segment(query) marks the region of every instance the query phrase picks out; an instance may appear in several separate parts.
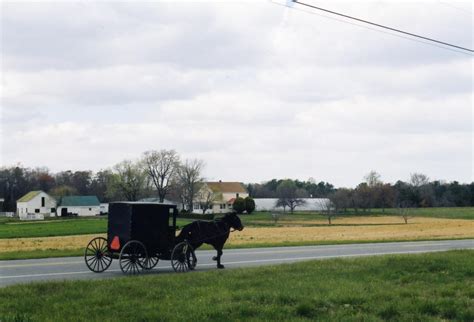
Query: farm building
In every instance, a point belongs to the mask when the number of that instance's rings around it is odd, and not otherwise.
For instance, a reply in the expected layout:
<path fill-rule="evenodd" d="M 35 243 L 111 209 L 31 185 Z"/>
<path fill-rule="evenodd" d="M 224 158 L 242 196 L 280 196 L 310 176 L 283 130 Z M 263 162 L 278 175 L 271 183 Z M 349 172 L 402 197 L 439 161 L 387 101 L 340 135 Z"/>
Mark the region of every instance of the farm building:
<path fill-rule="evenodd" d="M 100 214 L 100 202 L 96 196 L 65 196 L 61 198 L 60 206 L 58 208 L 58 214 L 61 216 L 95 216 Z"/>
<path fill-rule="evenodd" d="M 44 219 L 44 217 L 48 217 L 56 214 L 56 209 L 57 203 L 55 199 L 43 191 L 32 191 L 17 200 L 17 215 L 22 219 Z"/>
<path fill-rule="evenodd" d="M 330 200 L 326 198 L 300 198 L 306 202 L 303 205 L 295 207 L 295 211 L 319 211 L 324 210 Z M 256 198 L 254 199 L 256 207 L 255 210 L 258 211 L 283 211 L 283 207 L 275 207 L 278 200 L 277 198 Z"/>
<path fill-rule="evenodd" d="M 197 197 L 194 201 L 193 209 L 193 213 L 203 213 L 203 204 L 209 203 L 211 207 L 205 211 L 208 213 L 226 213 L 232 210 L 232 205 L 237 197 L 246 198 L 249 194 L 241 182 L 225 182 L 219 181 L 217 182 L 205 182 L 203 186 L 200 190 Z"/>

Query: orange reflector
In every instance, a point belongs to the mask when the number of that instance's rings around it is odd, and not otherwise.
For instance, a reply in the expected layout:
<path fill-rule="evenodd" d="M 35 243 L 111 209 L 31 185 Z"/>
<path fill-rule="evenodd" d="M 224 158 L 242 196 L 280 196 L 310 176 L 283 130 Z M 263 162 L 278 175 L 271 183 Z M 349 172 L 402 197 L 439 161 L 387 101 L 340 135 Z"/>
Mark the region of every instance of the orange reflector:
<path fill-rule="evenodd" d="M 118 236 L 115 236 L 112 241 L 110 245 L 110 248 L 113 250 L 119 250 L 120 248 L 120 241 Z"/>

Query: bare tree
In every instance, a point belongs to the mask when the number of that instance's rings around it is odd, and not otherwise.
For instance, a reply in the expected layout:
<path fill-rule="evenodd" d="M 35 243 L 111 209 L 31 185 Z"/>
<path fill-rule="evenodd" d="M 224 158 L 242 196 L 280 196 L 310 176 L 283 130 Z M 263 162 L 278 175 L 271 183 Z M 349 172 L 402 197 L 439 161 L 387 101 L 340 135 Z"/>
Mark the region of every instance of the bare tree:
<path fill-rule="evenodd" d="M 201 186 L 198 191 L 197 196 L 197 197 L 199 201 L 200 207 L 204 215 L 208 209 L 212 209 L 213 205 L 215 201 L 221 199 L 222 195 L 222 194 L 218 193 L 206 188 L 205 185 L 201 184 Z"/>
<path fill-rule="evenodd" d="M 410 219 L 410 207 L 409 209 L 410 203 L 407 201 L 403 201 L 398 203 L 397 208 L 400 215 L 403 219 L 406 225 L 407 223 L 408 225 L 408 219 Z"/>
<path fill-rule="evenodd" d="M 414 187 L 418 188 L 425 185 L 429 184 L 429 178 L 427 175 L 420 173 L 412 173 L 410 176 L 410 184 Z"/>
<path fill-rule="evenodd" d="M 114 168 L 114 173 L 113 177 L 111 181 L 111 188 L 117 193 L 124 198 L 129 201 L 136 201 L 140 196 L 146 184 L 146 175 L 140 165 L 129 160 L 125 160 L 118 164 Z"/>
<path fill-rule="evenodd" d="M 346 188 L 340 188 L 335 192 L 328 196 L 334 207 L 336 212 L 341 211 L 346 212 L 348 207 L 350 207 L 352 203 L 352 199 L 351 197 L 352 191 Z"/>
<path fill-rule="evenodd" d="M 180 195 L 183 202 L 186 206 L 187 210 L 191 212 L 193 208 L 193 203 L 198 192 L 200 186 L 203 181 L 201 174 L 204 167 L 204 161 L 196 159 L 190 159 L 192 160 L 187 160 L 183 163 L 177 168 L 177 179 L 178 183 L 181 188 Z"/>
<path fill-rule="evenodd" d="M 282 206 L 286 211 L 286 207 L 290 207 L 290 212 L 293 213 L 296 207 L 303 205 L 307 202 L 303 199 L 307 193 L 307 192 L 301 189 L 297 189 L 295 183 L 291 180 L 284 180 L 278 185 L 277 190 L 277 194 L 279 198 L 276 204 L 276 207 Z"/>
<path fill-rule="evenodd" d="M 373 170 L 372 170 L 365 176 L 364 177 L 365 181 L 369 187 L 374 187 L 380 184 L 382 184 L 381 177 L 381 175 L 375 171 Z"/>
<path fill-rule="evenodd" d="M 332 223 L 332 219 L 336 214 L 336 212 L 334 210 L 334 206 L 330 199 L 322 199 L 318 201 L 319 207 L 320 207 L 323 214 L 327 217 L 329 225 L 333 224 Z"/>
<path fill-rule="evenodd" d="M 362 209 L 365 213 L 368 209 L 369 210 L 369 212 L 374 202 L 373 203 L 374 199 L 373 193 L 374 189 L 371 189 L 365 182 L 360 184 L 359 184 L 355 190 L 354 195 L 354 200 L 357 207 Z"/>
<path fill-rule="evenodd" d="M 377 186 L 375 191 L 375 195 L 376 199 L 375 201 L 377 206 L 382 208 L 382 212 L 385 212 L 385 208 L 394 206 L 396 195 L 396 193 L 393 187 L 389 184 L 382 184 L 378 186 Z"/>
<path fill-rule="evenodd" d="M 151 181 L 156 188 L 160 203 L 163 203 L 166 196 L 169 192 L 171 183 L 174 175 L 179 164 L 179 157 L 175 150 L 162 150 L 158 151 L 152 150 L 153 151 L 148 151 L 143 154 L 142 162 Z"/>

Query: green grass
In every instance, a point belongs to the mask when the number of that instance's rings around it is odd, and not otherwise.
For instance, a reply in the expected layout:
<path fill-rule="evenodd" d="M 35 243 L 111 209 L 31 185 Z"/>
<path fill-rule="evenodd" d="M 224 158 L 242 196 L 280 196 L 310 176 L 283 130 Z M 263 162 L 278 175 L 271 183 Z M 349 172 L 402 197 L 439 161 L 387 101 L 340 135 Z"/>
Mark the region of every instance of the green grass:
<path fill-rule="evenodd" d="M 70 235 L 90 234 L 107 232 L 107 218 L 95 218 L 81 219 L 73 218 L 75 219 L 59 220 L 53 220 L 37 222 L 7 222 L 0 225 L 0 238 L 11 238 L 34 237 L 65 236 Z"/>
<path fill-rule="evenodd" d="M 252 321 L 261 320 L 300 321 L 318 320 L 329 321 L 387 321 L 441 321 L 445 320 L 474 321 L 474 251 L 465 250 L 417 255 L 398 255 L 352 259 L 336 259 L 257 268 L 202 272 L 183 274 L 157 274 L 134 277 L 121 277 L 113 280 L 52 282 L 17 285 L 0 289 L 0 321 L 190 321 Z"/>
<path fill-rule="evenodd" d="M 107 231 L 107 217 L 94 217 L 92 218 L 49 219 L 44 221 L 34 221 L 36 222 L 14 220 L 10 219 L 2 222 L 0 222 L 0 239 L 13 238 L 36 237 L 67 236 L 76 235 L 106 233 Z M 188 219 L 177 219 L 177 226 L 182 226 L 191 221 Z"/>

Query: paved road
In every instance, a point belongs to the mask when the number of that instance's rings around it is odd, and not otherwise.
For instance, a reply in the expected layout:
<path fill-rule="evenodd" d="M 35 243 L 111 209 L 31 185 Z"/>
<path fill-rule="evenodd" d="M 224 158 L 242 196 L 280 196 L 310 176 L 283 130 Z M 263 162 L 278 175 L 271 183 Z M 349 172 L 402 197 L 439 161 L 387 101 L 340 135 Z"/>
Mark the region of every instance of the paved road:
<path fill-rule="evenodd" d="M 285 247 L 224 250 L 223 261 L 227 268 L 246 267 L 275 264 L 288 263 L 306 260 L 353 257 L 392 254 L 408 254 L 443 251 L 455 249 L 474 249 L 474 239 L 469 240 L 435 241 L 411 242 L 379 243 L 319 246 Z M 87 268 L 82 257 L 68 257 L 64 258 L 56 258 L 25 260 L 0 261 L 0 286 L 36 281 L 82 279 L 96 279 L 123 276 L 118 265 L 118 261 L 114 260 L 112 264 L 106 272 L 98 274 L 90 272 Z M 197 251 L 198 263 L 196 270 L 201 271 L 215 269 L 216 265 L 210 258 L 215 255 L 215 251 Z M 173 272 L 169 261 L 161 261 L 156 268 L 145 274 L 152 274 Z"/>

